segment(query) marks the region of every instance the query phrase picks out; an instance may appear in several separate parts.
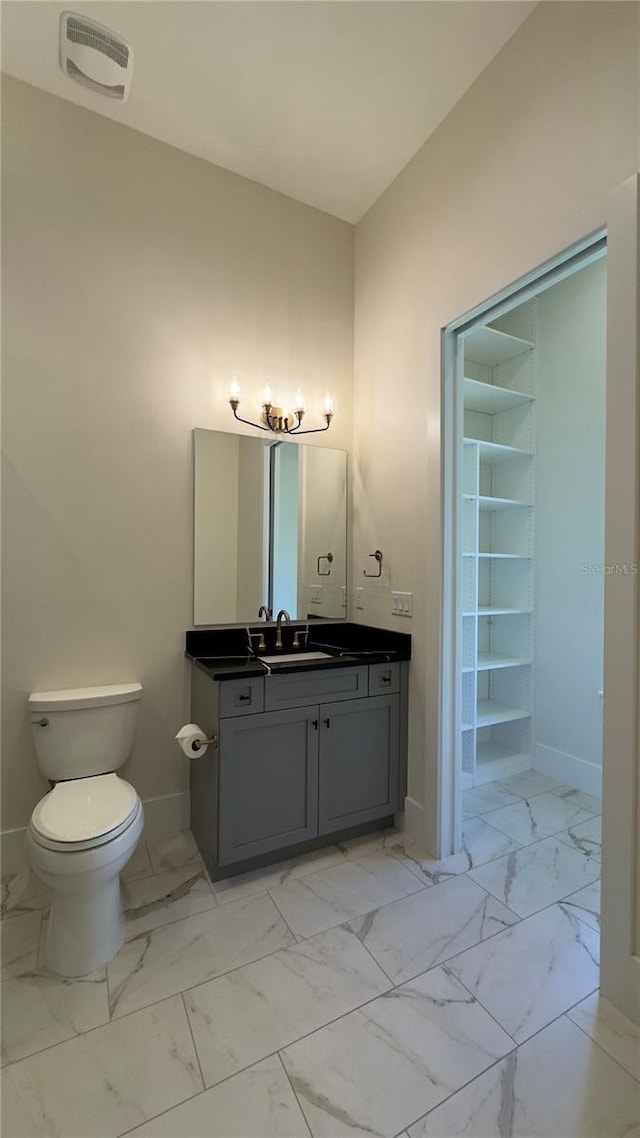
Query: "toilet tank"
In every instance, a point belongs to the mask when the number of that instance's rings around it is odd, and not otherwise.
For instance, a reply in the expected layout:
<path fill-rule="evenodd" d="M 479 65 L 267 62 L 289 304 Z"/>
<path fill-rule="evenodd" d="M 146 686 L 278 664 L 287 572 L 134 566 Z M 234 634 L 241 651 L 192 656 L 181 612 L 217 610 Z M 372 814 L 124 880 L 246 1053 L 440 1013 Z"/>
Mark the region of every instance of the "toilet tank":
<path fill-rule="evenodd" d="M 124 684 L 32 693 L 27 700 L 38 765 L 44 776 L 53 782 L 113 772 L 120 768 L 128 758 L 132 748 L 142 687 L 138 682 Z"/>

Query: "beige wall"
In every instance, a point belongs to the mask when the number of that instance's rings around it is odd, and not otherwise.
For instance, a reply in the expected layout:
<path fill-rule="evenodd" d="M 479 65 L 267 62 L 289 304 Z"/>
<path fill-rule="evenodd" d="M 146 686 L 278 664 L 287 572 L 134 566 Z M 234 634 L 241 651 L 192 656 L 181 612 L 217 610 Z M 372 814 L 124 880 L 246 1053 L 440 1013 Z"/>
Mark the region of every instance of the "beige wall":
<path fill-rule="evenodd" d="M 541 3 L 436 132 L 357 227 L 354 420 L 355 500 L 354 566 L 356 573 L 367 552 L 379 546 L 389 567 L 388 588 L 369 592 L 361 619 L 414 633 L 414 660 L 411 673 L 409 797 L 416 803 L 412 826 L 435 853 L 439 844 L 437 745 L 441 557 L 440 474 L 440 328 L 601 223 L 603 197 L 636 169 L 638 158 L 638 5 L 613 3 Z M 414 591 L 413 623 L 390 616 L 390 588 Z"/>
<path fill-rule="evenodd" d="M 139 732 L 127 774 L 144 799 L 187 789 L 187 769 L 172 738 L 187 714 L 183 631 L 192 623 L 192 427 L 232 428 L 227 392 L 232 373 L 242 376 L 244 396 L 256 401 L 267 376 L 278 394 L 281 376 L 291 394 L 300 383 L 312 410 L 320 408 L 327 387 L 334 393 L 336 410 L 331 445 L 348 448 L 351 442 L 353 231 L 349 225 L 15 80 L 4 81 L 2 112 L 4 476 L 3 828 L 23 827 L 44 787 L 36 769 L 24 700 L 30 690 L 140 679 L 144 687 Z"/>

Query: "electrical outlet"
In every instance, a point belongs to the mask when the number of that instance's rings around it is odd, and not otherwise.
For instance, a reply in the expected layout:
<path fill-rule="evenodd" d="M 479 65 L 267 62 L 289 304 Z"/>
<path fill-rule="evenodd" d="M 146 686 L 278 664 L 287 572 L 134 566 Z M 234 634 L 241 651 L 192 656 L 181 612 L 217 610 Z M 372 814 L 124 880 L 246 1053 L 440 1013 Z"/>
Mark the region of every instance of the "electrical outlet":
<path fill-rule="evenodd" d="M 310 591 L 310 603 L 315 604 L 322 604 L 322 586 L 311 586 Z"/>
<path fill-rule="evenodd" d="M 392 614 L 408 617 L 412 617 L 413 594 L 409 592 L 394 592 L 392 594 Z"/>
<path fill-rule="evenodd" d="M 346 586 L 342 586 L 341 591 L 341 606 L 346 609 L 347 599 L 347 591 Z"/>
<path fill-rule="evenodd" d="M 364 609 L 364 587 L 360 586 L 361 587 L 356 587 L 356 608 L 361 610 Z"/>

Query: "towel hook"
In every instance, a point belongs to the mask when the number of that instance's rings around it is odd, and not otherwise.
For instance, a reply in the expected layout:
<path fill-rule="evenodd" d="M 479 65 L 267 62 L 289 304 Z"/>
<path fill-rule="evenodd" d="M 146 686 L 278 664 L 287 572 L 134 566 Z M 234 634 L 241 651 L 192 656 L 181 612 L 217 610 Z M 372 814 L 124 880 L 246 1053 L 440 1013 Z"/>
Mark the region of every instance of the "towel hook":
<path fill-rule="evenodd" d="M 325 555 L 319 555 L 317 559 L 317 575 L 324 576 L 330 575 L 331 571 L 331 565 L 333 561 L 333 554 L 330 552 Z M 321 571 L 320 564 L 321 560 L 327 560 L 329 564 L 329 567 L 326 572 Z"/>
<path fill-rule="evenodd" d="M 379 549 L 367 556 L 375 559 L 378 565 L 378 573 L 367 573 L 366 568 L 363 572 L 363 576 L 370 578 L 379 578 L 382 574 L 382 569 L 383 553 Z"/>

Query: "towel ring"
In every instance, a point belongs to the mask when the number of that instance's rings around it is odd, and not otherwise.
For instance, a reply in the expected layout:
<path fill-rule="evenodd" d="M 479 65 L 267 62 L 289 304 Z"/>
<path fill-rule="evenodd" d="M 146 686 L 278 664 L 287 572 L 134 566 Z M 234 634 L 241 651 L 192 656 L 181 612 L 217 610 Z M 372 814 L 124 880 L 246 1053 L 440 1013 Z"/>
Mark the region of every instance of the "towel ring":
<path fill-rule="evenodd" d="M 363 572 L 363 576 L 370 578 L 379 578 L 382 574 L 382 568 L 383 554 L 380 550 L 376 550 L 375 552 L 368 555 L 370 557 L 375 559 L 378 565 L 378 573 L 367 573 L 366 568 Z"/>
<path fill-rule="evenodd" d="M 333 555 L 330 551 L 327 555 L 319 555 L 317 559 L 317 575 L 322 576 L 326 576 L 330 575 L 331 571 L 331 565 L 333 561 Z M 322 560 L 327 560 L 329 564 L 329 567 L 326 572 L 321 571 L 320 564 Z"/>

